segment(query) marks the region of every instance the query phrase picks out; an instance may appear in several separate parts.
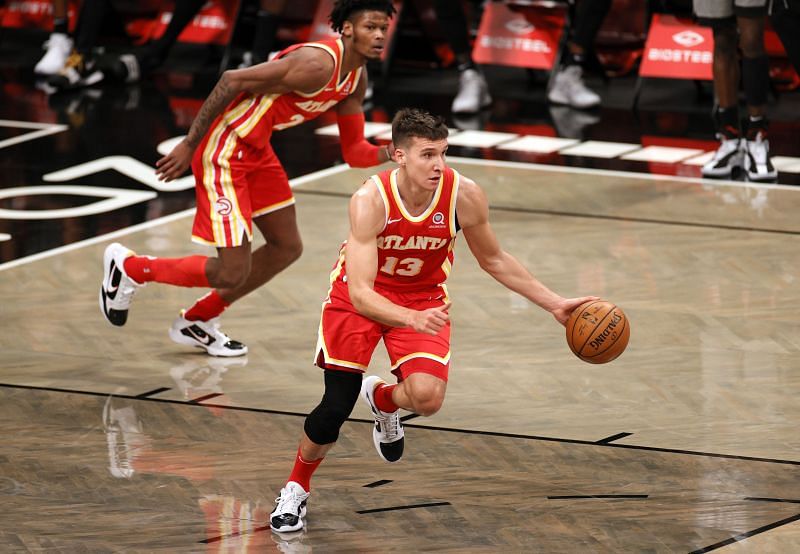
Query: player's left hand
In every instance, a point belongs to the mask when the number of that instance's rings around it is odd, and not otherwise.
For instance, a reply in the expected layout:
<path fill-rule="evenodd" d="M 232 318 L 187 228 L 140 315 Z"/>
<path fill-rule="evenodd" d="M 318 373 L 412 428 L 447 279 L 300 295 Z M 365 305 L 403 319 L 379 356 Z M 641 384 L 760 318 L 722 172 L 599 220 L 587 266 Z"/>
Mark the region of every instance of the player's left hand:
<path fill-rule="evenodd" d="M 583 303 L 591 301 L 599 300 L 600 298 L 596 296 L 586 296 L 577 298 L 563 299 L 551 312 L 557 321 L 561 324 L 565 326 L 567 321 L 574 310 Z"/>
<path fill-rule="evenodd" d="M 389 160 L 386 161 L 396 161 L 396 156 L 394 143 L 390 142 L 389 144 L 385 146 L 388 157 L 389 155 Z"/>
<path fill-rule="evenodd" d="M 185 139 L 176 145 L 169 154 L 163 157 L 156 162 L 156 174 L 160 181 L 167 182 L 180 177 L 190 166 L 194 150 Z"/>

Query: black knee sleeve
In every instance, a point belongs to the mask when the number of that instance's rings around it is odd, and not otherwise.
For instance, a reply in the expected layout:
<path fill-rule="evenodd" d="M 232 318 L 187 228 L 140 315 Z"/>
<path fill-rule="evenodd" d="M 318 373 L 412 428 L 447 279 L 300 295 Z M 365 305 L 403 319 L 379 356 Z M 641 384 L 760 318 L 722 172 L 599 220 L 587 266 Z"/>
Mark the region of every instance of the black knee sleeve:
<path fill-rule="evenodd" d="M 325 391 L 319 404 L 309 415 L 306 419 L 304 427 L 305 433 L 314 443 L 322 445 L 335 442 L 338 438 L 340 428 L 350 415 L 359 396 L 362 378 L 360 374 L 329 370 L 325 370 Z"/>
<path fill-rule="evenodd" d="M 742 60 L 742 77 L 746 100 L 749 106 L 761 106 L 767 103 L 767 97 L 769 86 L 769 60 L 768 56 L 765 55 L 752 58 L 744 57 Z"/>

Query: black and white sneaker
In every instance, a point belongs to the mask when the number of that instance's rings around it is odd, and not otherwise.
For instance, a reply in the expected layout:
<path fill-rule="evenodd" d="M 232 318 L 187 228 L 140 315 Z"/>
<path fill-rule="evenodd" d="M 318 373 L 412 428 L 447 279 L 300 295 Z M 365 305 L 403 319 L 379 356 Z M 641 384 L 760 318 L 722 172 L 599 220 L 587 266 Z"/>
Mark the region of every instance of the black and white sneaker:
<path fill-rule="evenodd" d="M 126 258 L 136 253 L 118 243 L 113 243 L 105 249 L 103 264 L 104 273 L 99 295 L 100 309 L 104 316 L 112 325 L 121 326 L 125 325 L 128 315 L 128 311 L 134 295 L 143 285 L 137 283 L 126 274 L 123 265 Z"/>
<path fill-rule="evenodd" d="M 363 379 L 360 395 L 369 406 L 375 418 L 375 424 L 373 428 L 373 442 L 380 457 L 386 462 L 396 462 L 402 457 L 404 448 L 404 432 L 402 423 L 399 416 L 399 410 L 392 413 L 383 412 L 377 408 L 374 398 L 374 391 L 377 386 L 386 383 L 377 376 L 371 376 Z"/>
<path fill-rule="evenodd" d="M 169 336 L 176 343 L 205 349 L 209 355 L 224 357 L 233 357 L 246 355 L 248 351 L 247 346 L 240 342 L 231 339 L 220 330 L 219 318 L 214 318 L 208 321 L 192 321 L 185 319 L 185 309 L 180 314 L 173 323 L 169 330 Z"/>
<path fill-rule="evenodd" d="M 49 78 L 47 84 L 55 90 L 67 90 L 90 86 L 101 82 L 104 78 L 103 72 L 99 69 L 95 60 L 89 57 L 73 51 L 69 56 L 63 69 L 57 74 Z"/>
<path fill-rule="evenodd" d="M 720 145 L 710 161 L 703 166 L 701 172 L 704 177 L 721 178 L 727 178 L 731 176 L 735 168 L 743 166 L 743 157 L 742 140 L 738 137 L 734 138 L 730 138 L 720 134 L 718 137 L 721 140 Z"/>
<path fill-rule="evenodd" d="M 769 152 L 769 142 L 766 138 L 766 132 L 757 132 L 751 141 L 749 136 L 744 142 L 744 165 L 748 180 L 753 181 L 773 181 L 777 179 L 778 173 L 771 162 Z"/>
<path fill-rule="evenodd" d="M 293 532 L 303 529 L 305 522 L 307 499 L 311 493 L 305 491 L 301 485 L 293 481 L 289 481 L 281 491 L 280 495 L 276 500 L 276 506 L 270 515 L 270 526 L 273 531 L 280 532 Z"/>

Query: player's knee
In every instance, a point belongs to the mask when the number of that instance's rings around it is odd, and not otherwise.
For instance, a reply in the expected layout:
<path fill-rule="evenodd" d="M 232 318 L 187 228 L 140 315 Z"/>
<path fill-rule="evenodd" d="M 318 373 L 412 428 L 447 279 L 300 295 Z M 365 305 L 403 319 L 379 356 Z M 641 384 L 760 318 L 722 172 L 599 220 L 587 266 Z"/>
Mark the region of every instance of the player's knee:
<path fill-rule="evenodd" d="M 208 279 L 218 288 L 235 288 L 241 286 L 248 278 L 250 271 L 249 259 L 244 263 L 233 264 L 229 263 L 220 265 L 213 279 Z"/>
<path fill-rule="evenodd" d="M 764 40 L 763 33 L 750 33 L 741 35 L 740 42 L 740 47 L 744 58 L 756 58 L 765 55 Z"/>
<path fill-rule="evenodd" d="M 714 28 L 713 34 L 714 40 L 714 52 L 715 56 L 730 56 L 735 57 L 737 52 L 738 40 L 738 34 L 734 23 Z"/>
<path fill-rule="evenodd" d="M 303 250 L 303 244 L 299 234 L 284 243 L 281 247 L 290 263 L 294 262 L 301 257 Z"/>
<path fill-rule="evenodd" d="M 336 442 L 341 427 L 350 415 L 360 392 L 361 375 L 337 371 L 325 370 L 325 391 L 319 405 L 310 413 L 305 422 L 304 430 L 309 439 L 320 445 Z"/>
<path fill-rule="evenodd" d="M 431 416 L 435 414 L 441 409 L 444 399 L 444 393 L 433 389 L 424 389 L 416 391 L 412 399 L 413 408 L 415 413 L 424 416 Z"/>
<path fill-rule="evenodd" d="M 321 445 L 329 444 L 337 441 L 340 429 L 343 424 L 350 415 L 350 411 L 343 408 L 343 406 L 327 405 L 323 400 L 308 416 L 305 421 L 304 428 L 306 435 L 315 443 Z"/>
<path fill-rule="evenodd" d="M 277 238 L 273 238 L 270 242 L 275 251 L 275 255 L 279 257 L 288 265 L 299 259 L 303 251 L 303 244 L 299 234 L 294 234 Z"/>

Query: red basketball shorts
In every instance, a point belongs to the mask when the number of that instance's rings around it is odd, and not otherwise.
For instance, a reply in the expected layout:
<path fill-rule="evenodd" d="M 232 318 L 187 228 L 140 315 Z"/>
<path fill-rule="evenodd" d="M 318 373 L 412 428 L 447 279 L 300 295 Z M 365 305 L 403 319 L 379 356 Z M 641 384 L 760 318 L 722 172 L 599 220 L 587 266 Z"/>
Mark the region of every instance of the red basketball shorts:
<path fill-rule="evenodd" d="M 389 327 L 374 321 L 358 313 L 350 301 L 346 284 L 336 280 L 328 299 L 323 305 L 315 362 L 328 368 L 363 373 L 367 368 L 378 343 L 382 338 L 390 359 L 392 373 L 401 381 L 415 372 L 428 373 L 447 381 L 449 369 L 450 351 L 450 320 L 435 336 L 423 334 L 406 327 Z M 438 288 L 424 293 L 399 293 L 382 290 L 378 292 L 396 304 L 412 309 L 421 310 L 443 305 L 446 293 Z"/>
<path fill-rule="evenodd" d="M 287 207 L 295 202 L 286 174 L 268 141 L 263 148 L 255 148 L 244 143 L 227 127 L 223 126 L 221 130 L 216 129 L 207 135 L 197 149 L 192 162 L 192 168 L 195 179 L 196 199 L 197 207 L 192 232 L 192 241 L 219 247 L 233 247 L 243 245 L 245 236 L 252 243 L 252 220 L 257 217 Z"/>

